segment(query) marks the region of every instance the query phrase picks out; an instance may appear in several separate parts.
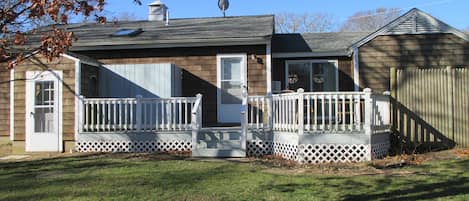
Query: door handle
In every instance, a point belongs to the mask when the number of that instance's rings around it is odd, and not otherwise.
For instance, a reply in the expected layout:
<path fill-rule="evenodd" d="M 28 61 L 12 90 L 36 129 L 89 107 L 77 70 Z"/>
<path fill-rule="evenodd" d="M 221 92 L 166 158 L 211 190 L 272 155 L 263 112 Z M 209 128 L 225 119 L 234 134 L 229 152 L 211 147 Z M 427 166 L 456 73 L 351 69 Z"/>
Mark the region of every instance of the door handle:
<path fill-rule="evenodd" d="M 34 112 L 30 112 L 30 115 L 34 115 L 35 113 Z"/>

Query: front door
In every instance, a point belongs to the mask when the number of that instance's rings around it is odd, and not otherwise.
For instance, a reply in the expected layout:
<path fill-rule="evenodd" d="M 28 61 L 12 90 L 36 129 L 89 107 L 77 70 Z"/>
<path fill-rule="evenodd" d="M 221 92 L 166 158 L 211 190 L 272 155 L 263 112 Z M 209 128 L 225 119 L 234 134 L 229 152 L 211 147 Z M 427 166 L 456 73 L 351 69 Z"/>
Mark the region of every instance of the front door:
<path fill-rule="evenodd" d="M 240 115 L 242 100 L 242 93 L 243 87 L 246 87 L 246 54 L 225 54 L 223 55 L 217 55 L 217 99 L 218 123 L 240 123 Z"/>
<path fill-rule="evenodd" d="M 55 152 L 62 151 L 61 120 L 60 116 L 61 111 L 61 107 L 59 106 L 61 98 L 61 87 L 62 73 L 58 71 L 28 71 L 26 74 L 27 81 L 26 82 L 26 151 L 40 151 Z"/>

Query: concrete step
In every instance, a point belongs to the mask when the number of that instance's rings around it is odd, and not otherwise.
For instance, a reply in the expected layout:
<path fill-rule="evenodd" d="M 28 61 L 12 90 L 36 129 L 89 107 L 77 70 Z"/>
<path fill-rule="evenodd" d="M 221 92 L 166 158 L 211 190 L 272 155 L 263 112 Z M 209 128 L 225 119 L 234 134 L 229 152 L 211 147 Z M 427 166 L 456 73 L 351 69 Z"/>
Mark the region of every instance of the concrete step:
<path fill-rule="evenodd" d="M 209 141 L 215 141 L 232 140 L 241 140 L 241 133 L 199 133 L 197 138 L 198 140 Z"/>
<path fill-rule="evenodd" d="M 195 157 L 219 157 L 223 158 L 232 157 L 246 157 L 246 152 L 245 150 L 237 149 L 197 149 L 192 151 L 192 156 Z"/>
<path fill-rule="evenodd" d="M 196 149 L 192 151 L 192 156 L 197 157 L 246 157 L 246 151 L 241 149 L 241 131 L 240 127 L 214 127 L 210 128 L 204 128 L 199 131 L 197 138 L 197 142 Z"/>
<path fill-rule="evenodd" d="M 200 149 L 239 149 L 241 146 L 241 141 L 239 140 L 231 140 L 213 141 L 209 141 L 199 140 L 197 144 L 197 148 Z"/>

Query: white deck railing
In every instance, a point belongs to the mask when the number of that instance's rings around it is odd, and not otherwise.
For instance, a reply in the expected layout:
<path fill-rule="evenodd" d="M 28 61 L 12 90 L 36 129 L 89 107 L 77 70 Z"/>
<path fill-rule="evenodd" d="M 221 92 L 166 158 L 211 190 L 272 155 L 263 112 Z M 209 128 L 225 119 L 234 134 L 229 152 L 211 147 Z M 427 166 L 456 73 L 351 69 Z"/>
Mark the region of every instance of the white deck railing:
<path fill-rule="evenodd" d="M 143 98 L 139 96 L 135 98 L 81 98 L 82 102 L 80 111 L 82 112 L 81 117 L 81 132 L 130 132 L 134 131 L 143 132 L 170 131 L 184 131 L 192 129 L 191 124 L 192 123 L 191 114 L 198 97 L 155 98 Z"/>
<path fill-rule="evenodd" d="M 248 128 L 251 129 L 263 129 L 270 128 L 269 117 L 270 110 L 272 102 L 270 101 L 272 101 L 271 97 L 265 96 L 248 96 L 247 98 L 248 124 Z"/>
<path fill-rule="evenodd" d="M 384 95 L 372 94 L 371 90 L 367 89 L 362 92 L 305 92 L 301 89 L 296 93 L 277 94 L 270 96 L 247 96 L 247 104 L 248 110 L 247 123 L 249 129 L 270 128 L 275 131 L 296 132 L 301 134 L 304 132 L 370 132 L 383 130 L 389 128 L 389 95 Z M 269 117 L 273 118 L 270 124 Z"/>

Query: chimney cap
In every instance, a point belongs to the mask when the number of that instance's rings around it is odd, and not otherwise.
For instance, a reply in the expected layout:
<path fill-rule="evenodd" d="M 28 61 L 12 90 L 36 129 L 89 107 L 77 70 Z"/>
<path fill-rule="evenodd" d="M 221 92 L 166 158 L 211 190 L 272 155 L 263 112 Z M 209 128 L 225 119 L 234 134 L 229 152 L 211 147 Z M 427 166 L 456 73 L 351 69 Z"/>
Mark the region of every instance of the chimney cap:
<path fill-rule="evenodd" d="M 152 3 L 148 4 L 148 6 L 155 6 L 166 5 L 160 1 L 162 0 L 157 0 Z"/>

